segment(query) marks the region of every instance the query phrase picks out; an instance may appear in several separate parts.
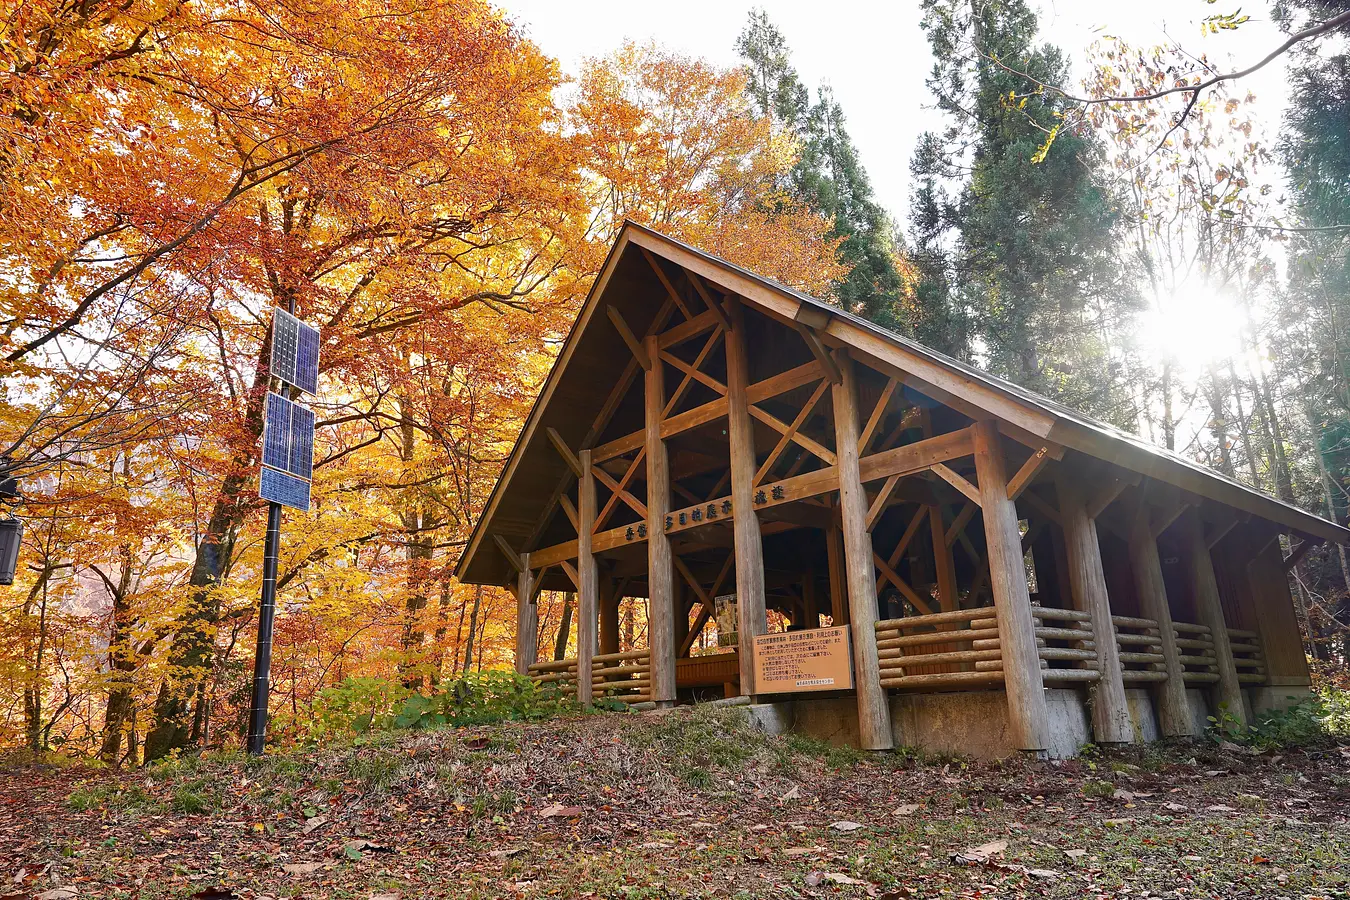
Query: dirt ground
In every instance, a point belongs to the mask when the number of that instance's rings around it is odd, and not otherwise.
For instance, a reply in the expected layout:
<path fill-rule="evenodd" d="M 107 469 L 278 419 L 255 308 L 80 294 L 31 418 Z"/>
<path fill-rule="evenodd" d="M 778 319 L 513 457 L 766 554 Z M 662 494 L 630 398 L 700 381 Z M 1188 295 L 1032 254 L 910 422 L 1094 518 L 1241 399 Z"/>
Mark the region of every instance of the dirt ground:
<path fill-rule="evenodd" d="M 1206 742 L 1090 753 L 1075 761 L 979 763 L 907 753 L 865 754 L 796 737 L 774 738 L 751 732 L 737 711 L 696 708 L 655 715 L 613 713 L 534 723 L 368 737 L 352 745 L 273 753 L 261 761 L 220 752 L 123 773 L 76 766 L 0 764 L 0 898 L 347 898 L 389 900 L 427 897 L 628 898 L 875 897 L 896 900 L 1023 897 L 1350 898 L 1350 746 L 1260 754 Z"/>

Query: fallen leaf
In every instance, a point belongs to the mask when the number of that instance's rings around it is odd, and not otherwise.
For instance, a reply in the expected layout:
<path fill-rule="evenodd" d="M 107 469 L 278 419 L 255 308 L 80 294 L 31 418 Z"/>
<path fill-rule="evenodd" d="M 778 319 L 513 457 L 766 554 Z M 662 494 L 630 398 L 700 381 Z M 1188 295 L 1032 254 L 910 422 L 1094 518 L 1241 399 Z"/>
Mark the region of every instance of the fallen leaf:
<path fill-rule="evenodd" d="M 572 817 L 581 815 L 583 811 L 582 807 L 576 806 L 563 806 L 559 804 L 553 804 L 538 811 L 541 818 L 562 817 Z"/>
<path fill-rule="evenodd" d="M 1059 878 L 1062 876 L 1058 871 L 1046 869 L 1028 869 L 1025 873 L 1031 877 L 1042 879 L 1054 879 Z"/>
<path fill-rule="evenodd" d="M 985 863 L 992 857 L 1006 851 L 1009 843 L 1005 840 L 998 840 L 974 847 L 967 848 L 959 853 L 952 855 L 952 861 L 958 864 L 967 865 L 977 865 Z"/>
<path fill-rule="evenodd" d="M 892 812 L 892 815 L 898 817 L 905 817 L 913 815 L 921 808 L 920 804 L 911 803 L 901 805 Z"/>
<path fill-rule="evenodd" d="M 809 855 L 817 851 L 814 848 L 792 847 L 794 848 L 786 848 L 783 852 L 785 856 L 792 858 Z"/>
<path fill-rule="evenodd" d="M 489 739 L 486 737 L 475 737 L 464 740 L 464 745 L 466 749 L 478 751 L 485 749 L 489 746 Z"/>
<path fill-rule="evenodd" d="M 510 858 L 524 852 L 525 848 L 520 847 L 491 851 L 490 855 L 496 858 Z"/>
<path fill-rule="evenodd" d="M 1130 824 L 1134 821 L 1132 818 L 1113 818 L 1104 820 L 1104 824 L 1110 827 L 1118 827 Z"/>
<path fill-rule="evenodd" d="M 238 900 L 238 895 L 231 889 L 212 886 L 190 895 L 190 900 Z"/>
<path fill-rule="evenodd" d="M 854 878 L 842 873 L 826 872 L 822 873 L 823 879 L 837 884 L 846 885 L 861 885 L 868 884 L 868 882 Z"/>
<path fill-rule="evenodd" d="M 1205 807 L 1207 812 L 1232 812 L 1237 811 L 1232 807 L 1221 804 L 1217 804 Z"/>
<path fill-rule="evenodd" d="M 1121 789 L 1116 789 L 1112 794 L 1113 799 L 1129 801 L 1135 799 L 1135 794 L 1127 790 Z"/>
<path fill-rule="evenodd" d="M 59 887 L 37 894 L 34 900 L 72 900 L 77 896 L 77 892 L 74 888 L 64 887 Z"/>
<path fill-rule="evenodd" d="M 1164 808 L 1173 812 L 1185 812 L 1189 811 L 1189 808 L 1180 804 L 1170 802 L 1165 804 L 1164 803 Z"/>
<path fill-rule="evenodd" d="M 782 803 L 790 800 L 796 800 L 800 798 L 800 791 L 798 786 L 794 785 L 792 788 L 779 798 Z"/>
<path fill-rule="evenodd" d="M 373 893 L 368 900 L 401 900 L 401 894 L 396 892 L 387 892 L 385 893 Z"/>
<path fill-rule="evenodd" d="M 315 816 L 307 819 L 302 830 L 302 834 L 309 834 L 326 824 L 329 820 L 324 816 Z"/>
<path fill-rule="evenodd" d="M 844 820 L 833 822 L 830 826 L 831 829 L 842 832 L 851 832 L 865 827 L 860 823 Z"/>
<path fill-rule="evenodd" d="M 1087 855 L 1087 850 L 1079 848 L 1075 848 L 1073 849 L 1068 849 L 1063 851 L 1065 855 L 1072 859 L 1077 859 Z"/>
<path fill-rule="evenodd" d="M 670 849 L 673 845 L 669 843 L 660 841 L 650 841 L 639 845 L 639 849 L 649 850 L 666 849 Z"/>
<path fill-rule="evenodd" d="M 307 863 L 295 863 L 283 864 L 282 868 L 285 873 L 291 875 L 307 875 L 322 870 L 325 864 L 318 862 L 309 862 Z"/>

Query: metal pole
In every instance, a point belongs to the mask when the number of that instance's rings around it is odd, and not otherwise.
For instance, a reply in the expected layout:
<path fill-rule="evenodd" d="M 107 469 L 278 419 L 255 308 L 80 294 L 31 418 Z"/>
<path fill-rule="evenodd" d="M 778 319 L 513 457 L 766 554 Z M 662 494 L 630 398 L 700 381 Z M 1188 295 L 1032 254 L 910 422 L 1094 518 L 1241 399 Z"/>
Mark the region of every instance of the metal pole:
<path fill-rule="evenodd" d="M 262 592 L 247 741 L 247 751 L 253 755 L 263 755 L 268 711 L 270 669 L 278 564 L 281 512 L 281 505 L 271 501 L 268 505 L 268 521 L 265 541 Z"/>

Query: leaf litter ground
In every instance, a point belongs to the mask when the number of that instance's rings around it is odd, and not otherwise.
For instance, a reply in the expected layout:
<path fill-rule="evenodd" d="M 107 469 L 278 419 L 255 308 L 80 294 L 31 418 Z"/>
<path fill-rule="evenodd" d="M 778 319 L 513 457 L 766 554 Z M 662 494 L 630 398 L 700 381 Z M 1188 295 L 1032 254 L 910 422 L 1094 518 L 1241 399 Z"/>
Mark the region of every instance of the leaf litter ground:
<path fill-rule="evenodd" d="M 8 763 L 0 769 L 0 898 L 172 897 L 223 900 L 302 897 L 401 900 L 424 897 L 485 898 L 879 897 L 888 900 L 1021 897 L 1350 898 L 1350 747 L 1259 755 L 1200 743 L 1093 753 L 1075 761 L 979 763 L 907 753 L 865 754 L 797 737 L 767 737 L 748 729 L 742 711 L 699 708 L 652 714 L 604 714 L 539 723 L 375 736 L 352 745 L 282 752 L 257 761 L 221 752 L 132 772 Z"/>

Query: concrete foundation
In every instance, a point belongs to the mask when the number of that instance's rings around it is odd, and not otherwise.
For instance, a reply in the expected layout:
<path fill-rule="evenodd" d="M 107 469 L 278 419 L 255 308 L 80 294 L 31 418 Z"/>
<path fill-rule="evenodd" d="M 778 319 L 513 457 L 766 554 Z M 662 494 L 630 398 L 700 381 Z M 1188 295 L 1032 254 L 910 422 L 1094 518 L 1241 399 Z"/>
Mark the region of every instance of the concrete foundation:
<path fill-rule="evenodd" d="M 1244 691 L 1245 698 L 1250 710 L 1258 715 L 1264 712 L 1271 712 L 1288 708 L 1308 699 L 1311 695 L 1311 685 L 1262 685 L 1250 688 Z"/>
<path fill-rule="evenodd" d="M 888 698 L 895 745 L 925 752 L 993 759 L 1014 755 L 1005 691 L 995 689 L 980 691 L 896 694 Z M 752 726 L 771 734 L 793 732 L 808 735 L 837 746 L 860 744 L 856 701 L 851 695 L 789 699 L 746 706 Z M 1049 758 L 1071 758 L 1093 739 L 1086 691 L 1078 687 L 1045 690 L 1053 745 L 1046 750 Z M 1307 685 L 1253 687 L 1242 692 L 1249 720 L 1261 712 L 1286 708 L 1307 698 L 1311 690 Z M 1136 687 L 1125 691 L 1135 742 L 1157 741 L 1161 735 L 1151 690 Z M 1190 687 L 1186 692 L 1195 733 L 1201 734 L 1212 725 L 1207 718 L 1213 714 L 1207 690 Z"/>
<path fill-rule="evenodd" d="M 1011 741 L 1006 694 L 1000 690 L 893 695 L 889 702 L 895 744 L 930 753 L 942 753 L 988 759 L 1006 757 L 1017 752 Z M 852 697 L 783 700 L 746 707 L 752 726 L 771 734 L 798 732 L 838 745 L 858 745 L 856 702 Z M 1051 758 L 1070 758 L 1091 740 L 1090 722 L 1082 692 L 1071 689 L 1047 689 L 1046 696 L 1054 742 L 1046 751 Z"/>
<path fill-rule="evenodd" d="M 1139 743 L 1155 741 L 1160 737 L 1160 730 L 1151 692 L 1146 689 L 1135 688 L 1126 690 L 1126 700 L 1133 731 L 1133 741 Z"/>

